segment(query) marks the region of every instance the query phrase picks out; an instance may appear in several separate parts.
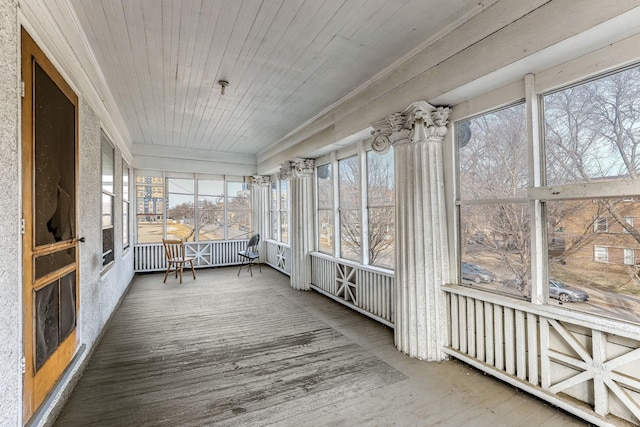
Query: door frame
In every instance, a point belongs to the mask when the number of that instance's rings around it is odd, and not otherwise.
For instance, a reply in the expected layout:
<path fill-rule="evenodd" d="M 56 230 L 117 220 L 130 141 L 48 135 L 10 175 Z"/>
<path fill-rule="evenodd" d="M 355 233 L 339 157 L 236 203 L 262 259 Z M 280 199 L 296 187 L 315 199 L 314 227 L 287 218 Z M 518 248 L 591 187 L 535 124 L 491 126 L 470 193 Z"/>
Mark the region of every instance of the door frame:
<path fill-rule="evenodd" d="M 79 144 L 78 97 L 71 87 L 23 27 L 21 27 L 21 76 L 24 89 L 21 120 L 22 138 L 21 144 L 22 156 L 22 216 L 24 223 L 24 231 L 22 241 L 22 274 L 23 352 L 24 362 L 23 385 L 23 424 L 29 420 L 44 401 L 70 363 L 78 347 L 77 327 L 80 295 L 79 276 L 79 249 L 77 235 L 79 201 L 78 194 L 79 169 L 78 164 Z M 68 240 L 40 246 L 36 248 L 34 226 L 35 213 L 34 208 L 34 175 L 35 159 L 34 140 L 35 136 L 34 111 L 34 66 L 36 62 L 74 106 L 74 131 L 75 145 L 74 149 L 75 223 L 74 235 Z M 35 373 L 35 355 L 36 332 L 34 319 L 35 311 L 35 290 L 75 270 L 75 325 L 73 331 L 62 341 L 54 352 Z M 34 257 L 43 255 L 70 248 L 75 248 L 75 262 L 36 279 Z"/>

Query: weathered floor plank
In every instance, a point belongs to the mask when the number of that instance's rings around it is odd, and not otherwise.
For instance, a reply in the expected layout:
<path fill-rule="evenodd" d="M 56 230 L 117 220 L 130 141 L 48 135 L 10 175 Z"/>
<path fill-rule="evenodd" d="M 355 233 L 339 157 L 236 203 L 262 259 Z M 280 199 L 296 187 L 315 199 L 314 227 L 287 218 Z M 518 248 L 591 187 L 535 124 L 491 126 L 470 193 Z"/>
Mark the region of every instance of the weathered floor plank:
<path fill-rule="evenodd" d="M 161 275 L 142 275 L 137 277 L 70 399 L 57 420 L 56 426 L 199 426 L 203 425 L 264 426 L 324 426 L 381 425 L 416 426 L 537 425 L 554 426 L 585 425 L 579 420 L 491 378 L 459 362 L 427 363 L 408 358 L 395 349 L 391 330 L 316 293 L 294 291 L 288 287 L 288 278 L 266 267 L 252 278 L 245 275 L 237 279 L 235 267 L 199 271 L 197 280 L 162 284 Z"/>

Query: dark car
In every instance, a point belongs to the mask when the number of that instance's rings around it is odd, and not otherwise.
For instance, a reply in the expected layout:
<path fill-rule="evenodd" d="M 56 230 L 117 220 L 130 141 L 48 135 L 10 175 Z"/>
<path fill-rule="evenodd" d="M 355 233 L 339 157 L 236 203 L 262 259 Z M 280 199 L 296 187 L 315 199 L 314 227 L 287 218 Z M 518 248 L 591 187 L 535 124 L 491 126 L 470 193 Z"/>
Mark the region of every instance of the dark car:
<path fill-rule="evenodd" d="M 471 263 L 463 262 L 461 270 L 462 274 L 462 279 L 465 280 L 472 281 L 478 284 L 482 282 L 491 282 L 496 280 L 496 277 L 494 273 L 483 268 L 475 264 Z"/>
<path fill-rule="evenodd" d="M 562 302 L 574 302 L 589 301 L 589 295 L 585 292 L 579 289 L 571 287 L 564 283 L 554 279 L 549 279 L 549 294 L 550 298 L 554 298 L 559 300 Z"/>

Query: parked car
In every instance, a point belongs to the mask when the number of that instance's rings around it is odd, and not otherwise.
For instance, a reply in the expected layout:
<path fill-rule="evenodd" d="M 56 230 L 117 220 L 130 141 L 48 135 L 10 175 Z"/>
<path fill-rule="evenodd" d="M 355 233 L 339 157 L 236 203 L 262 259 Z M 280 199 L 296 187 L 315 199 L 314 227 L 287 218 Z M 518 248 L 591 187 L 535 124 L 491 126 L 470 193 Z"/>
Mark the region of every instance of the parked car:
<path fill-rule="evenodd" d="M 550 298 L 554 298 L 559 300 L 562 302 L 572 302 L 589 301 L 589 295 L 585 292 L 577 288 L 571 287 L 564 283 L 554 279 L 549 279 L 549 294 Z"/>
<path fill-rule="evenodd" d="M 482 282 L 491 282 L 496 280 L 496 277 L 494 273 L 479 266 L 473 263 L 463 262 L 461 270 L 462 270 L 462 279 L 465 280 L 472 281 L 478 284 Z"/>

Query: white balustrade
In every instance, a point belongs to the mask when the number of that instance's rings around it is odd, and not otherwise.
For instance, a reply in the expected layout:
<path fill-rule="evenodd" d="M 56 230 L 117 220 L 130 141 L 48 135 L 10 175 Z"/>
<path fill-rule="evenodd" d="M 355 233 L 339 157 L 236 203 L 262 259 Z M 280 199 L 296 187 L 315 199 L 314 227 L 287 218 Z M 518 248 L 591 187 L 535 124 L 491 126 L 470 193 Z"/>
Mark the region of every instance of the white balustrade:
<path fill-rule="evenodd" d="M 546 305 L 535 305 L 522 301 L 459 286 L 445 286 L 449 320 L 449 345 L 444 349 L 446 353 L 498 378 L 552 403 L 596 425 L 616 425 L 618 417 L 636 424 L 640 423 L 640 326 Z"/>
<path fill-rule="evenodd" d="M 266 264 L 267 264 L 287 275 L 291 276 L 291 251 L 289 246 L 273 240 L 266 240 Z"/>
<path fill-rule="evenodd" d="M 336 259 L 320 253 L 312 253 L 312 284 L 311 288 L 329 297 L 390 327 L 394 326 L 395 283 L 393 273 L 370 267 Z"/>
<path fill-rule="evenodd" d="M 238 251 L 245 250 L 248 240 L 244 239 L 242 240 L 212 241 L 208 242 L 189 242 L 185 243 L 185 248 L 186 256 L 194 258 L 194 266 L 197 268 L 232 265 L 236 265 L 241 263 L 241 259 L 237 255 Z M 141 272 L 164 271 L 167 267 L 163 244 L 161 243 L 134 244 L 134 268 L 136 272 Z"/>

